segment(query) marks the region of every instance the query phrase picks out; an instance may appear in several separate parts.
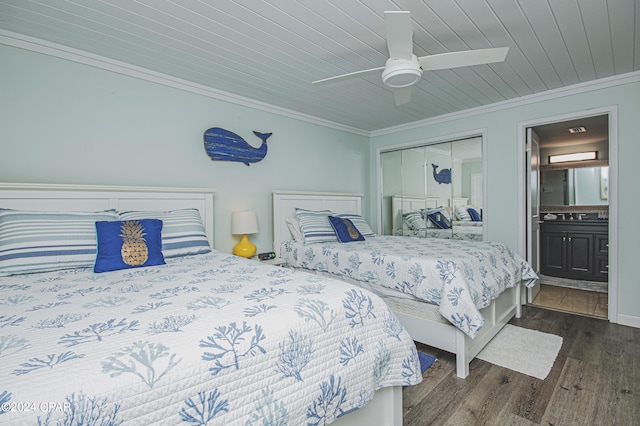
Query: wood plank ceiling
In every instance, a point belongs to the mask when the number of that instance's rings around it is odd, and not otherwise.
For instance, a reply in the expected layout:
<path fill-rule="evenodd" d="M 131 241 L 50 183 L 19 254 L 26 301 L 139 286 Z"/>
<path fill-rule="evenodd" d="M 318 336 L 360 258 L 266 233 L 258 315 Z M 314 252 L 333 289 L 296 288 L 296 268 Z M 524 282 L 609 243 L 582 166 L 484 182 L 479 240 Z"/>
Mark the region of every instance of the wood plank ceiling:
<path fill-rule="evenodd" d="M 0 41 L 35 38 L 133 65 L 225 92 L 334 122 L 361 131 L 368 132 L 572 85 L 640 70 L 640 4 L 638 0 L 264 0 L 219 0 L 215 1 L 169 0 L 0 0 Z M 506 46 L 511 49 L 504 63 L 425 72 L 421 80 L 413 89 L 412 102 L 397 108 L 392 94 L 377 75 L 320 86 L 313 86 L 310 81 L 383 65 L 388 57 L 383 14 L 385 10 L 406 10 L 411 12 L 415 55 L 420 56 L 462 50 Z"/>

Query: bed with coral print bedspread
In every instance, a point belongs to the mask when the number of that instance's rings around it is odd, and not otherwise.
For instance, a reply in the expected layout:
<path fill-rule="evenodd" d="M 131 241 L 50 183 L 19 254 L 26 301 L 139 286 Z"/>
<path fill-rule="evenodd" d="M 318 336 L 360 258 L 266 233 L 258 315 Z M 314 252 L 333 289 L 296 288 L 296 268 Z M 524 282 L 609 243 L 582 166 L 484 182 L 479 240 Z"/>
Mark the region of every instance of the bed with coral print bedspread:
<path fill-rule="evenodd" d="M 209 254 L 168 259 L 166 265 L 96 274 L 87 269 L 62 271 L 0 278 L 0 424 L 207 424 L 236 425 L 269 424 L 324 424 L 367 403 L 381 387 L 417 384 L 422 379 L 415 345 L 381 298 L 339 281 L 267 265 L 214 251 Z"/>
<path fill-rule="evenodd" d="M 310 244 L 305 245 L 301 242 L 287 241 L 283 243 L 280 255 L 293 267 L 327 272 L 361 281 L 374 283 L 403 292 L 426 302 L 439 305 L 439 312 L 455 326 L 473 338 L 485 323 L 479 310 L 486 307 L 506 289 L 521 283 L 527 286 L 533 286 L 538 277 L 527 262 L 502 243 L 479 242 L 426 238 L 387 236 L 376 236 L 363 241 L 345 243 L 333 242 Z"/>

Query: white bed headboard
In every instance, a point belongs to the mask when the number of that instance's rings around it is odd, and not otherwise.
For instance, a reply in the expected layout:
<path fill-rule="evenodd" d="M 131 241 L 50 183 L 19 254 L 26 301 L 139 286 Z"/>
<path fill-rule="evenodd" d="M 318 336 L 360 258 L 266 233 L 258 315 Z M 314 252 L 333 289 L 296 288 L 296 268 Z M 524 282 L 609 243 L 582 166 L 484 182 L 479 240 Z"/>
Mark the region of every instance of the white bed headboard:
<path fill-rule="evenodd" d="M 188 208 L 197 208 L 200 213 L 210 245 L 214 248 L 214 214 L 213 197 L 216 190 L 200 188 L 138 187 L 83 185 L 31 184 L 11 183 L 0 183 L 0 208 L 51 211 L 96 211 L 108 209 L 161 211 Z"/>
<path fill-rule="evenodd" d="M 296 218 L 295 212 L 295 208 L 300 208 L 310 210 L 322 210 L 327 209 L 337 213 L 346 213 L 361 214 L 362 208 L 362 194 L 332 193 L 310 192 L 282 191 L 273 191 L 273 213 L 274 251 L 279 254 L 281 242 L 293 239 L 286 224 L 286 218 Z"/>

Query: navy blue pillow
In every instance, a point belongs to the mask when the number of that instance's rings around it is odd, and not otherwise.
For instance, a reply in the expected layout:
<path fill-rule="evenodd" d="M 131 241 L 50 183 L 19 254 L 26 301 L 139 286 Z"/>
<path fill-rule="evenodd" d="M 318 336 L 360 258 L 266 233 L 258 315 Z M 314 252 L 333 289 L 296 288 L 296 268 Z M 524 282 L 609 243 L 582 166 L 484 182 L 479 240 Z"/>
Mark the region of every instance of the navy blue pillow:
<path fill-rule="evenodd" d="M 116 221 L 96 221 L 97 241 L 97 254 L 94 269 L 96 273 L 111 271 L 130 268 L 166 264 L 162 252 L 162 241 L 161 237 L 162 221 L 158 219 L 144 219 L 140 220 Z"/>
<path fill-rule="evenodd" d="M 471 217 L 473 221 L 478 221 L 478 222 L 482 221 L 482 219 L 479 213 L 473 208 L 468 208 L 467 210 Z"/>
<path fill-rule="evenodd" d="M 451 228 L 451 224 L 449 220 L 441 211 L 435 211 L 428 214 L 428 217 L 436 226 L 437 227 L 441 229 L 449 229 Z"/>
<path fill-rule="evenodd" d="M 332 216 L 328 216 L 331 225 L 337 237 L 340 242 L 364 241 L 365 239 L 359 231 L 353 224 L 350 219 L 336 217 Z"/>

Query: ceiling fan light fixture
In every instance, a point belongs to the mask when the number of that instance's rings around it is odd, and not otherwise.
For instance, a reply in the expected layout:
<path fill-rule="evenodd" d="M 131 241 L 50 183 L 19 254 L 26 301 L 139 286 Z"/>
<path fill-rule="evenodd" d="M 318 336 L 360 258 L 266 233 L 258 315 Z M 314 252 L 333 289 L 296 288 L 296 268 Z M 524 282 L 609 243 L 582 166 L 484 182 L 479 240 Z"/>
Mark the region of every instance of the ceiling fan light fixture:
<path fill-rule="evenodd" d="M 411 101 L 411 87 L 420 81 L 424 71 L 430 71 L 487 64 L 504 61 L 508 52 L 508 47 L 491 48 L 441 53 L 418 58 L 413 52 L 413 33 L 410 12 L 406 11 L 384 11 L 387 47 L 389 55 L 385 66 L 362 70 L 314 81 L 313 84 L 322 84 L 375 74 L 382 72 L 382 83 L 392 91 L 397 106 L 403 105 Z"/>
<path fill-rule="evenodd" d="M 387 60 L 382 76 L 383 83 L 387 86 L 393 88 L 400 88 L 410 86 L 418 82 L 422 76 L 422 70 L 415 54 L 411 59 L 395 59 L 391 58 Z"/>

